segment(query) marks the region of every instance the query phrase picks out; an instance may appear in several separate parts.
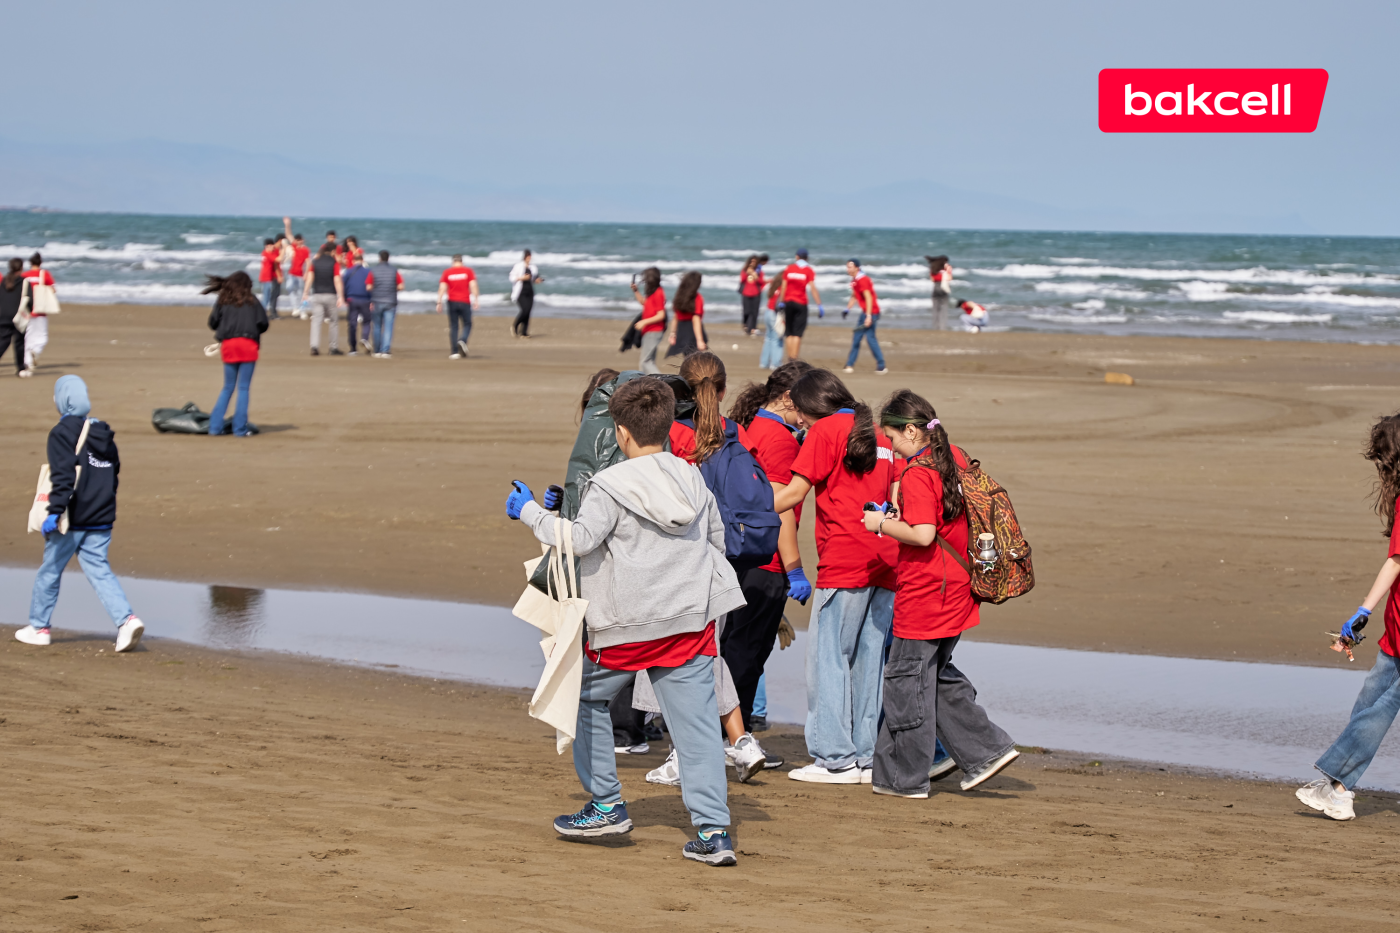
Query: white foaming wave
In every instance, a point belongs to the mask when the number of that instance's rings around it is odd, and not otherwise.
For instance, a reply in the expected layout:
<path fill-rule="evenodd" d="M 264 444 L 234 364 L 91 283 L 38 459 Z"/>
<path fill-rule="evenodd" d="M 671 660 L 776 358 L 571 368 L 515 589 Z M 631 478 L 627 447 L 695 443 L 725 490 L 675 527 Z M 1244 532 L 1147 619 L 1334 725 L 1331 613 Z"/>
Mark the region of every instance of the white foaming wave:
<path fill-rule="evenodd" d="M 0 245 L 0 255 L 9 252 L 18 255 L 38 251 L 45 259 L 74 260 L 83 260 L 124 263 L 134 263 L 150 260 L 194 263 L 245 260 L 251 257 L 256 259 L 256 254 L 207 249 L 169 250 L 158 244 L 128 243 L 119 248 L 102 247 L 91 241 L 80 241 L 75 243 L 49 242 L 40 247 L 16 245 Z"/>
<path fill-rule="evenodd" d="M 181 235 L 186 242 L 197 245 L 205 245 L 216 242 L 222 239 L 226 238 L 227 234 L 186 233 Z"/>
<path fill-rule="evenodd" d="M 1228 311 L 1221 314 L 1225 320 L 1252 323 L 1279 324 L 1302 323 L 1329 323 L 1334 319 L 1332 314 L 1295 314 L 1284 312 L 1262 311 L 1246 311 L 1238 312 Z"/>
<path fill-rule="evenodd" d="M 1244 301 L 1295 304 L 1328 304 L 1360 308 L 1400 308 L 1400 298 L 1339 294 L 1323 286 L 1316 286 L 1304 292 L 1284 294 L 1230 292 L 1227 284 L 1211 282 L 1183 282 L 1176 286 L 1190 301 Z"/>
<path fill-rule="evenodd" d="M 1150 293 L 1137 289 L 1111 283 L 1050 281 L 1036 283 L 1034 287 L 1036 291 L 1067 296 L 1098 296 L 1123 300 L 1144 300 L 1151 297 Z"/>
<path fill-rule="evenodd" d="M 1097 260 L 1079 257 L 1049 257 L 1052 262 L 1068 265 L 1091 265 L 1097 262 Z"/>
<path fill-rule="evenodd" d="M 862 270 L 873 277 L 879 275 L 890 275 L 921 276 L 931 289 L 931 283 L 928 279 L 928 264 L 907 263 L 903 264 L 882 265 L 878 264 L 867 264 L 862 266 Z M 954 269 L 954 277 L 958 275 L 958 270 Z"/>
<path fill-rule="evenodd" d="M 1077 326 L 1094 326 L 1106 324 L 1125 324 L 1129 321 L 1126 314 L 1112 315 L 1100 315 L 1094 314 L 1082 315 L 1038 312 L 1026 314 L 1027 318 L 1044 322 Z"/>
<path fill-rule="evenodd" d="M 1100 299 L 1092 298 L 1084 301 L 1075 303 L 1071 305 L 1072 308 L 1080 310 L 1093 311 L 1103 310 L 1106 306 L 1106 302 Z"/>
<path fill-rule="evenodd" d="M 140 284 L 104 283 L 64 283 L 59 286 L 62 299 L 80 303 L 173 304 L 206 303 L 210 298 L 200 295 L 201 285 L 177 285 L 152 283 Z"/>
<path fill-rule="evenodd" d="M 1075 266 L 1071 267 L 1012 263 L 997 269 L 977 268 L 969 270 L 974 274 L 992 277 L 1034 279 L 1049 279 L 1059 277 L 1094 278 L 1112 277 L 1174 282 L 1188 280 L 1246 284 L 1277 284 L 1303 287 L 1321 284 L 1335 286 L 1383 286 L 1400 284 L 1400 276 L 1389 274 L 1361 275 L 1327 275 L 1299 270 L 1274 270 L 1263 267 L 1227 270 L 1174 269 L 1155 269 L 1103 266 Z"/>
<path fill-rule="evenodd" d="M 704 256 L 714 258 L 735 258 L 746 261 L 750 255 L 760 255 L 764 252 L 760 250 L 709 249 L 705 249 L 701 251 Z"/>

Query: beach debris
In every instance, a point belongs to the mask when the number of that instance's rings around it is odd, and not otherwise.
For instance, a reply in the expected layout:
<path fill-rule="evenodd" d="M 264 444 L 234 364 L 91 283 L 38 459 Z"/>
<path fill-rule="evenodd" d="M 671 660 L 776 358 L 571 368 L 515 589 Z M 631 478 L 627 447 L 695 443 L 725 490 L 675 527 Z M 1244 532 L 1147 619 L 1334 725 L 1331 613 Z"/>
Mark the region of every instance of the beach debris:
<path fill-rule="evenodd" d="M 1131 375 L 1122 373 L 1112 372 L 1106 372 L 1104 380 L 1106 384 L 1124 385 L 1129 386 L 1135 385 L 1135 380 Z"/>

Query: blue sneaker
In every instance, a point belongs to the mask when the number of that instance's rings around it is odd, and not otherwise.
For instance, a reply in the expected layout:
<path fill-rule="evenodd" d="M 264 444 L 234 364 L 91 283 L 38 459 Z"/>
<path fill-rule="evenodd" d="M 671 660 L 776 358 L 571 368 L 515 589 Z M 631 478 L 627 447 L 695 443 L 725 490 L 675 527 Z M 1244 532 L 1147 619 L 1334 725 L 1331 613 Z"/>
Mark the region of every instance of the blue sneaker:
<path fill-rule="evenodd" d="M 728 866 L 738 864 L 732 841 L 726 832 L 716 832 L 708 840 L 698 836 L 683 847 L 683 856 L 688 859 L 699 861 L 712 866 Z"/>
<path fill-rule="evenodd" d="M 562 835 L 585 837 L 631 833 L 633 825 L 628 815 L 625 802 L 620 801 L 609 811 L 603 811 L 591 801 L 577 813 L 559 816 L 553 823 L 555 831 Z"/>

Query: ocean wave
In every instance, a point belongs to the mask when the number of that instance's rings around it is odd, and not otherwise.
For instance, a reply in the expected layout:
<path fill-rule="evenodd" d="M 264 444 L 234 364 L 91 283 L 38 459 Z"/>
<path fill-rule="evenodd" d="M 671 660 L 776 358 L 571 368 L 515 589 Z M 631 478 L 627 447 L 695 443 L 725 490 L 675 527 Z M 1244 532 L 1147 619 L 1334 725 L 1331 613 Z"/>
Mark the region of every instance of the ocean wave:
<path fill-rule="evenodd" d="M 1329 323 L 1334 319 L 1332 314 L 1295 314 L 1284 312 L 1262 311 L 1227 311 L 1222 313 L 1221 317 L 1228 321 L 1251 323 L 1278 324 L 1305 323 Z"/>
<path fill-rule="evenodd" d="M 707 249 L 701 251 L 704 256 L 712 258 L 735 258 L 746 262 L 750 255 L 762 255 L 762 250 Z M 771 253 L 770 255 L 770 265 L 771 263 Z"/>
<path fill-rule="evenodd" d="M 1094 326 L 1106 324 L 1125 324 L 1129 321 L 1126 314 L 1108 315 L 1101 315 L 1093 314 L 1081 315 L 1062 313 L 1036 312 L 1025 315 L 1029 319 L 1058 324 L 1066 324 L 1076 326 Z"/>
<path fill-rule="evenodd" d="M 1328 304 L 1360 308 L 1400 308 L 1400 297 L 1370 296 L 1346 294 L 1340 294 L 1323 286 L 1315 286 L 1306 291 L 1297 293 L 1231 292 L 1227 284 L 1212 282 L 1181 282 L 1176 287 L 1192 302 L 1247 301 L 1273 303 L 1308 304 Z"/>
<path fill-rule="evenodd" d="M 1049 257 L 1050 261 L 1066 265 L 1092 265 L 1099 260 L 1080 257 Z"/>
<path fill-rule="evenodd" d="M 168 250 L 162 244 L 128 243 L 118 248 L 101 246 L 89 241 L 70 243 L 50 241 L 39 247 L 12 244 L 0 245 L 0 255 L 7 253 L 26 256 L 35 251 L 41 252 L 46 261 L 51 259 L 72 261 L 81 260 L 115 263 L 136 263 L 146 261 L 170 261 L 191 263 L 233 261 L 256 259 L 257 253 L 206 249 Z"/>
<path fill-rule="evenodd" d="M 205 245 L 216 242 L 227 237 L 227 234 L 187 233 L 181 235 L 182 239 L 189 243 L 199 245 Z"/>
<path fill-rule="evenodd" d="M 209 296 L 201 296 L 201 285 L 145 283 L 140 284 L 101 283 L 60 283 L 58 291 L 63 300 L 84 303 L 147 304 L 204 304 L 210 301 Z"/>
<path fill-rule="evenodd" d="M 1151 294 L 1142 290 L 1110 283 L 1049 281 L 1036 283 L 1034 287 L 1036 291 L 1067 296 L 1097 296 L 1127 301 L 1149 299 Z"/>
<path fill-rule="evenodd" d="M 1325 274 L 1300 270 L 1280 270 L 1255 267 L 1244 269 L 1207 270 L 1197 269 L 1154 269 L 1106 266 L 1054 266 L 1039 264 L 1012 263 L 998 268 L 974 268 L 970 270 L 973 274 L 991 277 L 1028 279 L 1050 279 L 1060 277 L 1089 278 L 1126 278 L 1150 281 L 1177 282 L 1187 280 L 1241 284 L 1311 286 L 1319 284 L 1337 286 L 1387 286 L 1400 284 L 1400 276 L 1378 273 L 1373 275 Z"/>
<path fill-rule="evenodd" d="M 1093 298 L 1072 304 L 1071 307 L 1078 310 L 1091 311 L 1098 311 L 1106 308 L 1106 302 L 1101 299 Z"/>

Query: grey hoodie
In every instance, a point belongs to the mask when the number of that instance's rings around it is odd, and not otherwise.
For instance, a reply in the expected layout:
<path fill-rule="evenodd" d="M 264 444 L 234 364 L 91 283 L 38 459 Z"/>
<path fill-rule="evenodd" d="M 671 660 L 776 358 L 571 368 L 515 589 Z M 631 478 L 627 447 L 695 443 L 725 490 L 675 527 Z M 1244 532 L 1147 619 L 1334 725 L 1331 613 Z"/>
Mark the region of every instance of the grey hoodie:
<path fill-rule="evenodd" d="M 585 616 L 591 648 L 598 649 L 700 631 L 711 621 L 746 604 L 735 573 L 725 557 L 725 534 L 719 509 L 697 468 L 665 451 L 619 463 L 597 473 L 586 485 L 572 532 L 572 545 L 580 560 L 580 595 L 589 601 Z M 520 517 L 543 544 L 554 546 L 555 515 L 533 502 L 525 504 Z"/>

